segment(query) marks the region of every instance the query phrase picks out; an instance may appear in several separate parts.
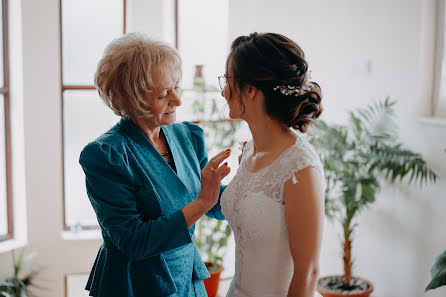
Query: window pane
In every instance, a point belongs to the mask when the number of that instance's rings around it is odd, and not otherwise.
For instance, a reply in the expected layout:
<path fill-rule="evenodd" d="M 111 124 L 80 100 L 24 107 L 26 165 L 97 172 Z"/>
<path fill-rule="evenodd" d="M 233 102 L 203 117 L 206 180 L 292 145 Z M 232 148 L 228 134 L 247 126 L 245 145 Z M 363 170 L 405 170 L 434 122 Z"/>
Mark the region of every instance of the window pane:
<path fill-rule="evenodd" d="M 62 39 L 63 61 L 63 83 L 66 85 L 92 85 L 97 64 L 101 56 L 106 45 L 113 39 L 122 35 L 123 31 L 123 0 L 62 0 L 62 31 L 63 35 Z"/>
<path fill-rule="evenodd" d="M 207 85 L 217 86 L 217 76 L 224 74 L 226 57 L 229 51 L 228 36 L 228 13 L 229 7 L 228 0 L 179 0 L 179 11 L 178 16 L 179 20 L 179 49 L 183 59 L 183 88 L 190 88 L 192 85 L 192 81 L 195 69 L 194 65 L 200 64 L 204 65 L 203 75 Z M 203 26 L 203 24 L 212 24 L 212 26 Z M 199 50 L 197 50 L 197 44 L 199 44 Z"/>
<path fill-rule="evenodd" d="M 64 147 L 65 191 L 65 206 L 66 222 L 67 226 L 85 225 L 89 226 L 93 225 L 97 225 L 96 217 L 88 199 L 85 188 L 85 177 L 82 169 L 78 162 L 80 153 L 84 146 L 112 127 L 119 119 L 110 109 L 103 104 L 98 95 L 96 90 L 90 91 L 65 91 L 63 96 L 64 104 Z"/>
<path fill-rule="evenodd" d="M 6 180 L 6 162 L 5 147 L 6 149 L 5 142 L 5 118 L 4 103 L 4 99 L 3 95 L 0 95 L 0 236 L 8 233 L 8 225 L 7 200 L 6 185 L 7 187 Z"/>
<path fill-rule="evenodd" d="M 3 3 L 4 2 L 0 1 L 0 15 L 1 19 L 0 26 L 0 86 L 3 86 L 4 82 L 3 56 L 3 13 L 2 15 L 3 9 Z"/>

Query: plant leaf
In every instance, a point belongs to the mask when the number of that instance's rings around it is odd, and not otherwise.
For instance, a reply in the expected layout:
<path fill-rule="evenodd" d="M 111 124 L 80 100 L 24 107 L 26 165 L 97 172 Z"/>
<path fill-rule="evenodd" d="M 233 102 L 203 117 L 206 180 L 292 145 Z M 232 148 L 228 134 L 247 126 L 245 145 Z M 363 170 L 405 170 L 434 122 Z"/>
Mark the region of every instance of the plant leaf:
<path fill-rule="evenodd" d="M 426 291 L 440 287 L 446 285 L 446 250 L 442 252 L 442 253 L 436 260 L 431 270 L 432 279 L 430 283 L 428 285 L 425 290 Z"/>
<path fill-rule="evenodd" d="M 12 282 L 6 281 L 8 282 L 0 282 L 0 287 L 14 287 L 14 284 Z"/>

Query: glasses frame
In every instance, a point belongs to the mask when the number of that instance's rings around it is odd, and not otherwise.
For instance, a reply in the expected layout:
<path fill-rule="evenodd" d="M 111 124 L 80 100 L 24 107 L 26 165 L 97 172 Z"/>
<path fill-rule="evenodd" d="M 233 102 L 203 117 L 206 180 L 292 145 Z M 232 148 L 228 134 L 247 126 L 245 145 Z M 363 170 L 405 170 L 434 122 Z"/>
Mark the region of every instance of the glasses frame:
<path fill-rule="evenodd" d="M 226 87 L 227 83 L 228 83 L 227 79 L 231 78 L 235 78 L 233 77 L 228 77 L 225 75 L 221 75 L 223 76 L 218 76 L 218 80 L 219 86 L 221 91 L 223 92 Z"/>

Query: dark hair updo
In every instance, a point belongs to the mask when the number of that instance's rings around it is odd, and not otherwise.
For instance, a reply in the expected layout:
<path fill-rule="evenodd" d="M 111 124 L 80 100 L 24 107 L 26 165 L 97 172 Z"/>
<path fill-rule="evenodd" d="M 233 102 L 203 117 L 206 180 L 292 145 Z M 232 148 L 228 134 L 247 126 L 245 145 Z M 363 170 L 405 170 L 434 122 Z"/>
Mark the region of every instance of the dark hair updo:
<path fill-rule="evenodd" d="M 315 121 L 319 117 L 323 110 L 321 103 L 321 89 L 317 83 L 307 81 L 308 66 L 301 48 L 292 40 L 282 35 L 273 33 L 265 33 L 259 34 L 255 32 L 247 36 L 240 36 L 233 41 L 227 63 L 231 65 L 235 84 L 240 90 L 247 83 L 262 91 L 265 97 L 266 111 L 272 117 L 281 121 L 287 126 L 304 133 Z M 287 95 L 277 89 L 277 86 L 288 86 L 295 89 L 303 89 L 297 94 L 291 94 Z"/>

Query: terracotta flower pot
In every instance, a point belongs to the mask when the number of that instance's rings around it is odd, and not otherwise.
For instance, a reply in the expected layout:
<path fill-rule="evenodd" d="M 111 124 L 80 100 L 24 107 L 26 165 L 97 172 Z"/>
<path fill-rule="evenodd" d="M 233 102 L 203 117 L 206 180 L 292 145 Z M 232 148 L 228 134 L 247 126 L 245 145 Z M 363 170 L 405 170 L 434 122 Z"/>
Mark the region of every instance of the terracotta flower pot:
<path fill-rule="evenodd" d="M 203 280 L 208 297 L 216 297 L 217 295 L 220 278 L 220 275 L 224 268 L 220 265 L 217 266 L 219 267 L 215 270 L 208 270 L 211 276 L 208 278 Z M 209 268 L 215 265 L 212 264 L 214 263 L 209 262 L 205 262 L 206 267 Z"/>
<path fill-rule="evenodd" d="M 352 281 L 360 283 L 366 286 L 361 290 L 357 289 L 358 292 L 353 292 L 352 290 L 344 289 L 344 291 L 340 290 L 335 291 L 330 289 L 323 285 L 325 283 L 329 280 L 333 280 L 333 281 L 337 280 L 339 282 L 342 278 L 342 276 L 327 276 L 319 279 L 317 287 L 317 291 L 324 297 L 347 297 L 345 296 L 352 297 L 369 297 L 373 291 L 373 287 L 372 283 L 367 280 L 357 277 L 352 277 Z"/>

